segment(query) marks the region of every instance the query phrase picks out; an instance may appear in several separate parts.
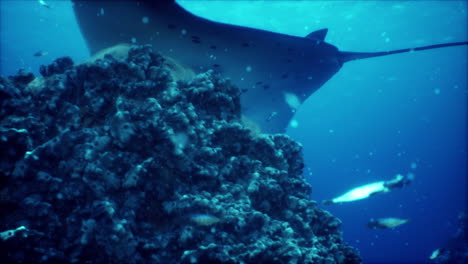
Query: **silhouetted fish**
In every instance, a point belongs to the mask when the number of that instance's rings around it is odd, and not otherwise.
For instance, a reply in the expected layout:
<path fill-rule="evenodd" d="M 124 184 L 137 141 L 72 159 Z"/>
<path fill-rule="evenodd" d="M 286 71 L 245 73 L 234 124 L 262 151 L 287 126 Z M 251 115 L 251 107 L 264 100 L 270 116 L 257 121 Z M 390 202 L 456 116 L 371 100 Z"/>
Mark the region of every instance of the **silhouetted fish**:
<path fill-rule="evenodd" d="M 39 57 L 44 56 L 48 54 L 48 52 L 46 51 L 40 50 L 42 51 L 39 51 L 35 53 L 34 52 L 34 56 Z"/>

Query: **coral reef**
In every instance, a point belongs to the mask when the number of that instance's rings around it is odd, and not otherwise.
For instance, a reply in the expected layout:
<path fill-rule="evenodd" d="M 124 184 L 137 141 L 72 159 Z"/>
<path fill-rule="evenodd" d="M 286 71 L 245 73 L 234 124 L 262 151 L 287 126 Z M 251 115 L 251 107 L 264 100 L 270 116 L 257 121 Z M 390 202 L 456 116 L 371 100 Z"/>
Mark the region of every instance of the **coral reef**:
<path fill-rule="evenodd" d="M 439 249 L 440 255 L 434 257 L 434 258 L 430 263 L 442 264 L 446 263 L 455 264 L 463 264 L 468 263 L 468 212 L 464 211 L 459 214 L 458 219 L 461 222 L 458 229 L 454 236 L 449 239 L 444 247 Z"/>
<path fill-rule="evenodd" d="M 239 90 L 211 71 L 198 75 L 192 81 L 175 81 L 171 69 L 165 66 L 165 58 L 153 52 L 149 45 L 130 48 L 127 59 L 118 59 L 109 55 L 90 63 L 74 66 L 70 58 L 61 58 L 48 67 L 41 67 L 42 77 L 37 78 L 26 72 L 7 78 L 0 77 L 0 209 L 0 258 L 11 263 L 360 263 L 360 258 L 354 250 L 343 242 L 338 219 L 316 207 L 316 203 L 308 199 L 310 190 L 302 175 L 303 161 L 300 145 L 283 134 L 270 135 L 254 133 L 241 124 Z"/>

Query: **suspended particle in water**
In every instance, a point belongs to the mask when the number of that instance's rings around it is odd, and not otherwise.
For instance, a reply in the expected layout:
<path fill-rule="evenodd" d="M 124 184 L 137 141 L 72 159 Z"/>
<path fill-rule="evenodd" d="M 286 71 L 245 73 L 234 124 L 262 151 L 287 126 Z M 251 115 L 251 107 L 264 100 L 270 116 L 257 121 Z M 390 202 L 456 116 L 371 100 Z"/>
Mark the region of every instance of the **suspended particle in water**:
<path fill-rule="evenodd" d="M 294 119 L 292 121 L 291 119 L 290 126 L 293 128 L 297 128 L 299 125 L 298 121 Z"/>
<path fill-rule="evenodd" d="M 149 18 L 147 16 L 143 16 L 145 17 L 142 17 L 142 23 L 145 24 L 149 23 Z"/>

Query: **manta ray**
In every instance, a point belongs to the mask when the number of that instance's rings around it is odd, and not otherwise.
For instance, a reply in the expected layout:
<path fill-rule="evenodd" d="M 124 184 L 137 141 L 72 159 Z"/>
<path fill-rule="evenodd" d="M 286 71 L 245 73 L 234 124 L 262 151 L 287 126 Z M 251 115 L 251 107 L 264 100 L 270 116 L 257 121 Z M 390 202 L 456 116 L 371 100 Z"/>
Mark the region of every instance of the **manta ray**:
<path fill-rule="evenodd" d="M 106 48 L 123 43 L 151 44 L 154 50 L 191 68 L 197 73 L 213 69 L 239 87 L 242 92 L 241 99 L 242 114 L 257 125 L 264 133 L 284 133 L 298 107 L 314 92 L 340 70 L 344 63 L 355 60 L 401 53 L 468 44 L 468 42 L 449 43 L 420 47 L 370 53 L 340 51 L 337 47 L 325 42 L 327 29 L 321 29 L 313 32 L 304 37 L 299 37 L 252 28 L 216 22 L 199 17 L 187 11 L 173 0 L 110 1 L 106 0 L 72 0 L 76 17 L 82 33 L 91 53 L 95 53 Z"/>

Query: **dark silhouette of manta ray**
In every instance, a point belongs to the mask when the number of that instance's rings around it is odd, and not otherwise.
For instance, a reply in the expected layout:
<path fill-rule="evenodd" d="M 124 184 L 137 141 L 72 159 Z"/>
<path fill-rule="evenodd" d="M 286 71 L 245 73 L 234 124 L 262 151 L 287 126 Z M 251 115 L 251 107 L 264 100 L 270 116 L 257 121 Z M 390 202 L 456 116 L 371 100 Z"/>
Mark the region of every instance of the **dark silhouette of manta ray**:
<path fill-rule="evenodd" d="M 324 41 L 328 29 L 323 29 L 313 32 L 305 37 L 298 37 L 245 27 L 220 23 L 201 18 L 192 14 L 181 7 L 173 0 L 110 1 L 106 0 L 73 0 L 75 13 L 81 29 L 91 53 L 122 43 L 136 42 L 140 44 L 152 44 L 155 50 L 174 59 L 198 72 L 213 69 L 220 72 L 242 90 L 241 101 L 243 115 L 260 127 L 263 132 L 274 133 L 283 133 L 295 112 L 302 102 L 326 82 L 348 61 L 400 53 L 468 44 L 468 42 L 451 43 L 383 52 L 362 53 L 358 52 L 343 52 Z"/>

